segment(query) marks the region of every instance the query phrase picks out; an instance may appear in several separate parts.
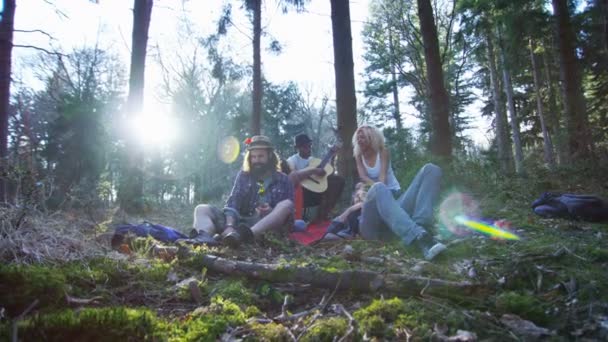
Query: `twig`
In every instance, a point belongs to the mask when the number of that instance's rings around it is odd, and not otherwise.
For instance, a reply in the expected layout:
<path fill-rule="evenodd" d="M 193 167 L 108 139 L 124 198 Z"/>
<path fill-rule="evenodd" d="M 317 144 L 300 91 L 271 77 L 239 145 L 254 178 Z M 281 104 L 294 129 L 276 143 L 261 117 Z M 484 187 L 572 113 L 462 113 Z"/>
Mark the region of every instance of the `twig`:
<path fill-rule="evenodd" d="M 25 48 L 29 48 L 41 51 L 51 55 L 63 56 L 67 56 L 59 52 L 53 52 L 43 48 L 35 46 L 29 45 L 13 44 L 13 47 Z"/>
<path fill-rule="evenodd" d="M 299 341 L 307 331 L 315 325 L 316 324 L 314 324 L 318 317 L 322 315 L 321 312 L 317 312 L 312 318 L 311 321 L 298 336 L 295 341 Z"/>
<path fill-rule="evenodd" d="M 341 276 L 338 280 L 336 285 L 333 291 L 328 298 L 325 304 L 320 306 L 320 311 L 323 312 L 326 308 L 329 303 L 334 296 L 341 283 L 342 279 L 342 277 Z"/>
<path fill-rule="evenodd" d="M 342 304 L 338 304 L 337 307 L 341 310 L 344 315 L 346 315 L 349 320 L 349 328 L 345 335 L 338 340 L 338 342 L 343 342 L 354 332 L 355 328 L 356 322 L 352 315 L 346 310 Z"/>
<path fill-rule="evenodd" d="M 23 319 L 25 315 L 26 315 L 39 303 L 39 299 L 35 299 L 22 313 L 13 320 L 12 325 L 12 337 L 11 341 L 13 342 L 17 342 L 18 340 L 18 322 Z"/>
<path fill-rule="evenodd" d="M 48 38 L 52 40 L 57 40 L 53 36 L 45 31 L 39 29 L 29 30 L 25 30 L 15 29 L 14 32 L 27 33 L 40 33 L 47 36 Z"/>

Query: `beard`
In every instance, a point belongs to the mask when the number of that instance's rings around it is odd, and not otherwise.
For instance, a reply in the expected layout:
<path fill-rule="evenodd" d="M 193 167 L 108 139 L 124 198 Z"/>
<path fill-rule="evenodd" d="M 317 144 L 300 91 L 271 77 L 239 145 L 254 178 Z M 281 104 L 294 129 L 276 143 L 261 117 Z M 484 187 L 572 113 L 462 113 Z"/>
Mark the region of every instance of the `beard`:
<path fill-rule="evenodd" d="M 259 178 L 265 174 L 273 169 L 273 165 L 269 162 L 265 163 L 252 163 L 251 166 L 251 173 L 254 177 Z"/>

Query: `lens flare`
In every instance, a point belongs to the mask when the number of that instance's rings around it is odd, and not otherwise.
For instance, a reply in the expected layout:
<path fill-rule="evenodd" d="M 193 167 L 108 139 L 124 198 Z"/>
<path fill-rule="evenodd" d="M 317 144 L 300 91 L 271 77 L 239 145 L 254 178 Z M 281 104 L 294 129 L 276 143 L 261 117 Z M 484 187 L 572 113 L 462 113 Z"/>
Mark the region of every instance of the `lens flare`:
<path fill-rule="evenodd" d="M 510 232 L 484 222 L 471 219 L 463 215 L 458 215 L 454 217 L 454 221 L 461 225 L 465 226 L 471 229 L 476 231 L 487 235 L 493 238 L 501 239 L 514 240 L 519 240 L 520 237 Z"/>
<path fill-rule="evenodd" d="M 471 218 L 472 217 L 480 217 L 480 212 L 478 203 L 468 194 L 459 192 L 453 192 L 446 197 L 439 206 L 438 216 L 439 222 L 453 234 L 460 236 L 471 235 L 471 230 L 464 228 L 454 220 L 454 217 L 461 215 Z"/>
<path fill-rule="evenodd" d="M 239 141 L 233 136 L 224 137 L 218 145 L 217 150 L 218 156 L 220 160 L 227 164 L 233 163 L 237 158 L 240 152 L 240 148 Z"/>

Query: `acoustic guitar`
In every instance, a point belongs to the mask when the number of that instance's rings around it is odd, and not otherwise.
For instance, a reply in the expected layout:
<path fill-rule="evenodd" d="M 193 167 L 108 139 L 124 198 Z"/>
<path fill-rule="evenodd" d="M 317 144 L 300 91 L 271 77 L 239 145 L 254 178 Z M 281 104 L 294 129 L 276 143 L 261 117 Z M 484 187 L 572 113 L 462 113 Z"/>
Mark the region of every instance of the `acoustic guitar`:
<path fill-rule="evenodd" d="M 337 143 L 333 146 L 332 146 L 323 159 L 314 158 L 310 158 L 309 166 L 299 171 L 307 170 L 315 168 L 323 169 L 325 172 L 325 176 L 320 176 L 312 175 L 308 177 L 301 180 L 300 185 L 310 191 L 317 193 L 321 193 L 327 190 L 328 184 L 327 177 L 334 172 L 334 168 L 329 162 L 337 152 L 341 146 L 341 143 Z"/>

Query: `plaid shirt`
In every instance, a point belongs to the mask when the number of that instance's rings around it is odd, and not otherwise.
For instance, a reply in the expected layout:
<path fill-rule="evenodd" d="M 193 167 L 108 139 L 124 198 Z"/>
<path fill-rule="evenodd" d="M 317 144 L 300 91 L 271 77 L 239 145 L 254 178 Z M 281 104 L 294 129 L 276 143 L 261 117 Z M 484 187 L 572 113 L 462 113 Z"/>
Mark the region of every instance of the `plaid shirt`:
<path fill-rule="evenodd" d="M 255 214 L 255 209 L 259 201 L 259 186 L 249 172 L 239 171 L 235 180 L 233 188 L 224 208 L 224 214 L 238 217 L 243 216 L 251 216 Z M 289 181 L 288 176 L 281 172 L 276 171 L 272 175 L 272 180 L 265 190 L 269 205 L 273 208 L 280 202 L 287 199 L 294 201 L 294 191 L 293 184 Z"/>

